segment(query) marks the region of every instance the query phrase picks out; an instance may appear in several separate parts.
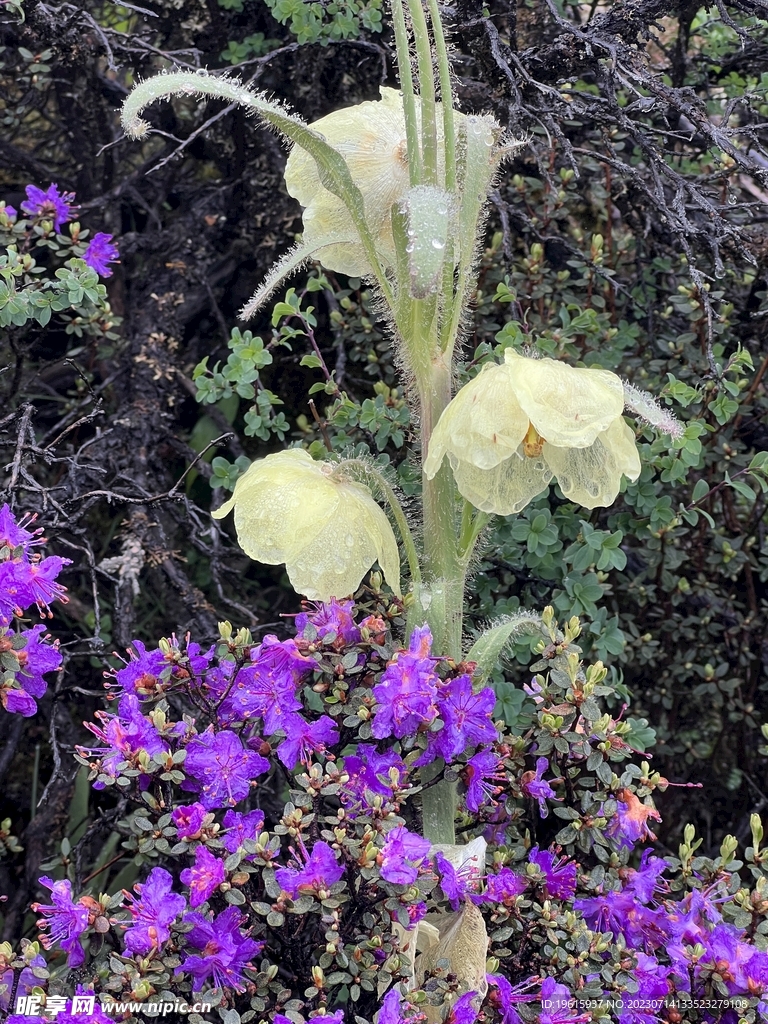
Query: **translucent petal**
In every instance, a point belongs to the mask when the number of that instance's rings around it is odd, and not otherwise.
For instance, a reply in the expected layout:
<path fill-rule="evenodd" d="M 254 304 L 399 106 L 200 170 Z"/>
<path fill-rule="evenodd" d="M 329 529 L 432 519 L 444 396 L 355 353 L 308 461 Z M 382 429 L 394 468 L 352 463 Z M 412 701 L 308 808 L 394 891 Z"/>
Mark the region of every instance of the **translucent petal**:
<path fill-rule="evenodd" d="M 255 462 L 237 482 L 233 496 L 212 515 L 220 519 L 234 508 L 236 529 L 240 546 L 252 559 L 268 564 L 285 563 L 289 578 L 296 591 L 312 600 L 328 601 L 332 596 L 343 597 L 355 591 L 374 562 L 378 561 L 390 586 L 399 595 L 399 554 L 396 540 L 389 521 L 366 487 L 334 477 L 331 465 L 315 462 L 307 452 L 300 449 L 289 449 Z"/>
<path fill-rule="evenodd" d="M 459 995 L 468 992 L 477 993 L 476 1008 L 483 1001 L 488 989 L 486 974 L 486 961 L 489 939 L 484 919 L 480 911 L 468 900 L 458 913 L 439 913 L 427 915 L 426 921 L 438 928 L 440 939 L 439 943 L 426 949 L 415 959 L 414 970 L 416 983 L 421 986 L 428 974 L 435 971 L 439 960 L 446 959 L 450 962 L 450 972 L 456 976 Z M 438 1022 L 443 1018 L 440 1009 L 425 1003 L 420 1005 L 429 1023 Z"/>
<path fill-rule="evenodd" d="M 456 459 L 482 469 L 491 469 L 516 452 L 526 433 L 529 419 L 522 410 L 512 390 L 506 366 L 488 365 L 477 376 L 459 391 L 443 412 L 430 440 L 429 452 L 424 467 L 428 479 L 434 477 L 445 455 L 449 453 Z"/>
<path fill-rule="evenodd" d="M 386 515 L 376 503 L 365 487 L 352 483 L 333 483 L 333 487 L 337 490 L 339 502 L 336 513 L 324 522 L 322 529 L 307 543 L 303 543 L 286 563 L 288 575 L 295 590 L 312 600 L 329 601 L 331 597 L 343 597 L 355 592 L 366 573 L 377 560 L 387 582 L 399 596 L 400 592 L 399 576 L 400 564 L 397 543 Z"/>
<path fill-rule="evenodd" d="M 469 463 L 450 458 L 457 487 L 462 496 L 480 510 L 500 515 L 510 515 L 521 511 L 537 495 L 547 488 L 552 477 L 552 471 L 542 458 L 526 458 L 521 450 L 491 469 L 481 469 Z"/>
<path fill-rule="evenodd" d="M 542 454 L 557 479 L 561 489 L 566 497 L 588 509 L 610 506 L 618 496 L 622 474 L 635 481 L 640 474 L 641 466 L 633 432 L 621 417 L 615 421 L 587 448 L 559 448 L 545 442 Z"/>
<path fill-rule="evenodd" d="M 252 559 L 268 564 L 281 564 L 294 552 L 298 537 L 314 539 L 337 508 L 339 501 L 337 489 L 307 452 L 300 449 L 290 449 L 254 462 L 238 480 L 232 497 L 220 508 L 211 514 L 216 518 L 221 518 L 234 508 L 236 530 L 240 546 Z M 311 488 L 311 515 L 307 515 L 307 495 L 304 488 Z"/>
<path fill-rule="evenodd" d="M 548 358 L 535 359 L 521 356 L 509 349 L 504 354 L 514 390 L 520 405 L 538 432 L 545 440 L 558 447 L 587 447 L 621 415 L 624 405 L 623 385 L 619 377 L 608 370 L 579 368 Z"/>
<path fill-rule="evenodd" d="M 311 124 L 346 160 L 353 180 L 363 193 L 367 220 L 381 250 L 381 255 L 391 262 L 394 258 L 390 213 L 391 206 L 408 190 L 409 182 L 402 100 L 398 90 L 383 88 L 381 101 L 369 101 L 331 113 Z M 322 185 L 316 162 L 306 151 L 294 146 L 286 165 L 285 178 L 288 191 L 304 208 L 304 244 L 313 248 L 328 245 L 321 257 L 325 268 L 358 277 L 370 271 L 361 246 L 334 242 L 339 237 L 358 237 L 345 203 Z"/>

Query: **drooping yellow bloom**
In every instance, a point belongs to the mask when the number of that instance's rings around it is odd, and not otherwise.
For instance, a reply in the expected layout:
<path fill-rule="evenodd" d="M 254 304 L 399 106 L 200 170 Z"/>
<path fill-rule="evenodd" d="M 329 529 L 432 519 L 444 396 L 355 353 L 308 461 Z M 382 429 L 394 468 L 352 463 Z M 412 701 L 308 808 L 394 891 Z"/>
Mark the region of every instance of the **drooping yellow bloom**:
<path fill-rule="evenodd" d="M 517 513 L 548 486 L 554 475 L 566 497 L 587 508 L 610 506 L 618 494 L 622 475 L 636 481 L 641 469 L 634 434 L 623 419 L 624 391 L 620 377 L 607 370 L 575 368 L 551 358 L 531 359 L 507 349 L 504 364 L 487 365 L 475 379 L 461 389 L 445 409 L 431 437 L 424 471 L 430 480 L 437 472 L 444 457 L 448 455 L 459 492 L 479 510 L 502 515 Z"/>
<path fill-rule="evenodd" d="M 252 559 L 268 564 L 284 564 L 295 591 L 312 600 L 328 602 L 332 597 L 344 597 L 355 592 L 366 573 L 377 560 L 386 580 L 395 593 L 400 594 L 400 568 L 398 546 L 387 516 L 373 498 L 368 488 L 345 478 L 339 466 L 314 461 L 305 450 L 289 449 L 256 461 L 237 481 L 232 497 L 212 515 L 221 519 L 234 508 L 237 536 L 241 547 Z"/>
<path fill-rule="evenodd" d="M 487 992 L 486 959 L 489 940 L 484 919 L 479 910 L 468 899 L 458 912 L 440 912 L 429 914 L 409 930 L 396 922 L 392 925 L 399 949 L 411 959 L 411 967 L 406 980 L 406 991 L 422 988 L 426 974 L 435 971 L 439 959 L 447 959 L 450 964 L 449 972 L 457 977 L 457 997 L 469 991 L 476 993 L 478 1007 Z M 479 878 L 484 875 L 487 845 L 484 838 L 478 837 L 467 844 L 432 845 L 431 854 L 439 852 L 451 863 L 455 870 Z M 422 1009 L 429 1024 L 437 1024 L 444 1018 L 440 1008 L 423 1004 Z M 379 985 L 379 997 L 386 989 L 387 981 Z M 406 975 L 405 969 L 401 966 L 401 975 Z"/>
<path fill-rule="evenodd" d="M 353 180 L 363 195 L 367 222 L 373 235 L 380 258 L 389 266 L 395 263 L 395 251 L 391 221 L 391 208 L 408 193 L 409 173 L 405 122 L 402 97 L 398 90 L 382 86 L 380 101 L 368 101 L 332 112 L 310 125 L 344 157 Z M 367 276 L 371 271 L 350 213 L 342 200 L 322 185 L 316 161 L 304 150 L 296 145 L 288 158 L 285 173 L 287 191 L 303 206 L 304 248 L 317 250 L 316 257 L 326 269 L 352 276 Z M 437 104 L 437 124 L 441 124 L 441 106 Z"/>

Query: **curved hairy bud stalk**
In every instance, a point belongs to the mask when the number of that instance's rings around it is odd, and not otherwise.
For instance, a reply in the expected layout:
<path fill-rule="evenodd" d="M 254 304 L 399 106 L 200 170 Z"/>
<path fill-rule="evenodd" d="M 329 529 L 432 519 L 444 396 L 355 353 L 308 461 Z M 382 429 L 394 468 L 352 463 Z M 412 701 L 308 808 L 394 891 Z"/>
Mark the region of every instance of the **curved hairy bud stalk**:
<path fill-rule="evenodd" d="M 316 163 L 321 183 L 327 190 L 340 198 L 348 209 L 377 282 L 388 302 L 392 305 L 393 299 L 390 287 L 380 263 L 372 234 L 367 223 L 363 196 L 353 181 L 348 167 L 342 155 L 325 141 L 322 135 L 277 103 L 253 92 L 238 81 L 229 77 L 178 71 L 159 75 L 138 84 L 123 104 L 122 123 L 127 136 L 138 139 L 147 135 L 150 126 L 140 116 L 144 109 L 153 102 L 176 94 L 207 95 L 237 103 L 250 110 L 312 156 Z"/>
<path fill-rule="evenodd" d="M 316 251 L 316 247 L 299 244 L 282 256 L 278 262 L 271 268 L 264 280 L 247 303 L 243 306 L 238 315 L 240 320 L 247 321 L 262 307 L 281 283 L 290 275 L 313 257 Z"/>
<path fill-rule="evenodd" d="M 676 439 L 682 438 L 684 432 L 683 424 L 677 420 L 670 410 L 664 408 L 654 396 L 625 381 L 623 383 L 625 407 L 637 416 L 643 422 Z"/>
<path fill-rule="evenodd" d="M 490 676 L 505 648 L 521 635 L 534 633 L 542 629 L 542 621 L 540 616 L 534 613 L 523 611 L 500 620 L 482 633 L 467 653 L 467 660 L 478 663 L 473 678 L 473 684 L 477 686 L 482 685 Z"/>

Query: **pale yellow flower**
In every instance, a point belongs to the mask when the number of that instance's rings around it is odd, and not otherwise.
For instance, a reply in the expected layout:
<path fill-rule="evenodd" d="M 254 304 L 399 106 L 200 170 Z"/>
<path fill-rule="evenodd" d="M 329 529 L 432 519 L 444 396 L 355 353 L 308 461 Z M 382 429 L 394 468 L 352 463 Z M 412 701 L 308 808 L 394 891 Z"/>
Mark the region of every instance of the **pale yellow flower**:
<path fill-rule="evenodd" d="M 398 90 L 381 86 L 381 100 L 368 101 L 332 112 L 311 124 L 345 159 L 353 181 L 363 194 L 366 219 L 376 244 L 377 252 L 386 266 L 396 262 L 391 220 L 391 208 L 406 196 L 410 182 L 402 96 Z M 295 145 L 288 159 L 285 174 L 287 190 L 303 207 L 304 249 L 316 250 L 316 257 L 326 269 L 352 276 L 366 276 L 371 270 L 350 213 L 342 200 L 322 185 L 316 161 L 304 150 Z M 442 124 L 441 105 L 437 104 L 437 126 Z"/>
<path fill-rule="evenodd" d="M 314 461 L 305 450 L 291 449 L 268 456 L 252 464 L 238 480 L 231 498 L 211 515 L 220 519 L 234 509 L 238 542 L 249 557 L 267 564 L 284 564 L 295 591 L 312 600 L 328 602 L 331 597 L 344 597 L 355 592 L 367 571 L 377 560 L 386 580 L 395 593 L 400 594 L 400 568 L 398 546 L 387 516 L 365 486 L 345 478 L 342 467 Z"/>
<path fill-rule="evenodd" d="M 412 928 L 407 930 L 397 922 L 392 925 L 399 949 L 411 958 L 412 965 L 406 981 L 406 991 L 417 990 L 423 986 L 426 975 L 436 970 L 437 960 L 446 959 L 450 962 L 450 971 L 457 979 L 457 997 L 469 991 L 477 993 L 477 1007 L 481 1003 L 487 991 L 486 960 L 489 939 L 484 919 L 474 904 L 467 900 L 458 912 L 440 912 L 429 914 Z M 457 871 L 463 870 L 478 877 L 484 873 L 487 845 L 484 838 L 478 837 L 468 844 L 433 845 L 431 853 L 441 852 Z M 429 1024 L 439 1024 L 443 1015 L 441 1009 L 424 1003 L 421 1007 Z M 385 991 L 387 982 L 379 985 L 379 996 Z"/>
<path fill-rule="evenodd" d="M 448 454 L 459 493 L 480 510 L 501 515 L 517 513 L 548 486 L 554 475 L 565 497 L 587 508 L 610 506 L 618 494 L 622 475 L 636 481 L 641 469 L 634 434 L 622 417 L 625 399 L 621 378 L 607 370 L 576 368 L 549 358 L 527 358 L 507 349 L 504 364 L 486 365 L 477 377 L 461 389 L 445 409 L 431 437 L 424 470 L 431 480 Z"/>

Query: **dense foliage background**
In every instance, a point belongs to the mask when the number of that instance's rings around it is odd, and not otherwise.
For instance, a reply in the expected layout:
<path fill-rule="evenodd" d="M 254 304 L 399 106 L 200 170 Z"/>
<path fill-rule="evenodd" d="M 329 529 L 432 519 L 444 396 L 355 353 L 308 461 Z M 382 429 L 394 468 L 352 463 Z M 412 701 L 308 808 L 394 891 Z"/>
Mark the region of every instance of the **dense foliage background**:
<path fill-rule="evenodd" d="M 71 225 L 23 238 L 0 218 L 0 243 L 17 251 L 0 258 L 3 486 L 16 511 L 38 511 L 52 552 L 73 559 L 63 578 L 71 598 L 48 625 L 65 652 L 65 666 L 34 719 L 1 714 L 0 890 L 14 894 L 3 910 L 4 937 L 16 937 L 54 839 L 88 862 L 120 811 L 107 800 L 96 809 L 70 752 L 100 701 L 102 674 L 134 635 L 151 641 L 174 630 L 213 640 L 219 618 L 278 634 L 300 605 L 280 571 L 251 563 L 209 514 L 246 462 L 295 440 L 336 447 L 362 446 L 394 466 L 406 495 L 419 487 L 406 450 L 415 443 L 406 398 L 397 388 L 392 352 L 362 282 L 306 272 L 270 316 L 238 329 L 237 311 L 301 226 L 298 207 L 282 187 L 285 152 L 275 137 L 232 109 L 183 97 L 150 112 L 157 130 L 139 145 L 121 137 L 118 107 L 135 79 L 174 65 L 228 70 L 287 101 L 309 121 L 393 84 L 392 47 L 380 1 L 323 3 L 292 0 L 149 0 L 143 4 L 9 2 L 0 6 L 0 200 L 19 208 L 28 184 L 76 192 L 81 230 L 114 234 L 122 259 L 103 291 L 85 270 L 56 273 L 78 242 Z M 445 14 L 454 40 L 458 95 L 465 110 L 490 111 L 525 143 L 507 165 L 494 197 L 475 313 L 465 348 L 467 374 L 499 346 L 536 344 L 541 352 L 612 369 L 668 401 L 687 426 L 681 443 L 643 433 L 645 469 L 612 508 L 587 514 L 552 492 L 488 532 L 472 586 L 470 627 L 516 609 L 553 605 L 561 619 L 577 613 L 587 625 L 582 648 L 605 661 L 629 705 L 636 748 L 654 753 L 654 767 L 673 782 L 702 782 L 702 789 L 670 789 L 662 800 L 661 842 L 670 848 L 693 820 L 712 854 L 727 831 L 746 839 L 750 812 L 768 805 L 768 780 L 759 729 L 767 714 L 765 451 L 768 447 L 765 332 L 768 199 L 768 3 L 745 0 L 710 5 L 659 0 L 590 4 L 458 0 Z M 523 645 L 495 680 L 501 710 L 511 722 L 520 709 L 532 653 Z M 121 885 L 119 854 L 108 887 Z"/>

